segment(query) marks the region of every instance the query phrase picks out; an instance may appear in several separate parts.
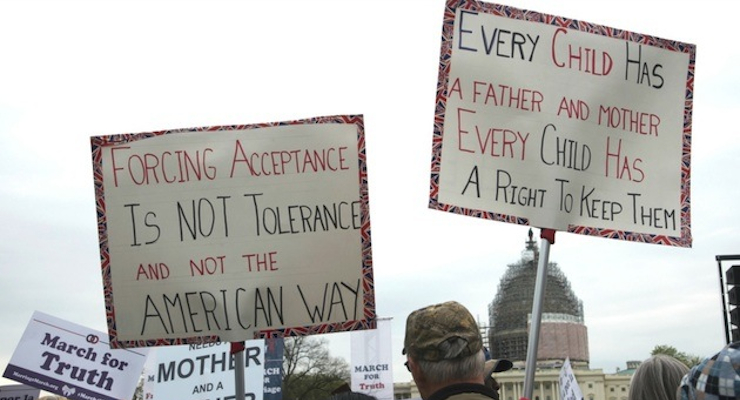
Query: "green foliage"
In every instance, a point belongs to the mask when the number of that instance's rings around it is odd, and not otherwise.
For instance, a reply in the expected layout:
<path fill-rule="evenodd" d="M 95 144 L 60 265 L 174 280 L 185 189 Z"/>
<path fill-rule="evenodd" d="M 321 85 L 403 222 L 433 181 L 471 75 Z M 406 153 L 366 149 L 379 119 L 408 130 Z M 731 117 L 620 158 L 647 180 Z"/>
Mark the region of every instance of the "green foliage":
<path fill-rule="evenodd" d="M 283 366 L 284 371 L 283 380 L 283 400 L 324 400 L 330 397 L 332 391 L 343 384 L 349 382 L 350 376 L 349 365 L 341 358 L 332 357 L 327 347 L 328 340 L 309 336 L 304 336 L 293 338 L 285 338 Z"/>
<path fill-rule="evenodd" d="M 675 347 L 667 345 L 656 345 L 652 351 L 650 356 L 660 354 L 671 356 L 677 359 L 683 363 L 690 368 L 702 361 L 702 357 L 690 354 L 683 352 L 679 352 Z"/>

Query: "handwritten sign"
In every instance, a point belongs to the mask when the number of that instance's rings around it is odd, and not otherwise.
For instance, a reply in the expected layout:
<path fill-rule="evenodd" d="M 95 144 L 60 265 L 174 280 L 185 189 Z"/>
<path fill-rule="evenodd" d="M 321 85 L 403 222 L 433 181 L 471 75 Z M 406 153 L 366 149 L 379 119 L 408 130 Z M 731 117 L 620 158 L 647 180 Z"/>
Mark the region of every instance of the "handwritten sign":
<path fill-rule="evenodd" d="M 144 368 L 143 398 L 149 400 L 167 400 L 171 399 L 196 400 L 235 399 L 235 358 L 230 352 L 230 343 L 215 343 L 193 344 L 182 346 L 164 346 L 151 349 Z M 245 341 L 244 364 L 245 400 L 262 400 L 264 363 L 264 339 Z"/>
<path fill-rule="evenodd" d="M 148 349 L 111 349 L 109 343 L 104 340 L 105 333 L 95 331 L 37 311 L 33 315 L 3 375 L 6 378 L 75 400 L 111 400 L 132 398 L 148 353 Z"/>
<path fill-rule="evenodd" d="M 430 208 L 489 219 L 617 239 L 691 247 L 689 180 L 695 46 L 550 15 L 476 1 L 449 0 L 444 19 L 433 150 Z"/>
<path fill-rule="evenodd" d="M 368 328 L 375 314 L 370 241 L 370 225 L 362 116 L 338 116 L 269 124 L 201 128 L 134 134 L 92 137 L 92 148 L 99 226 L 102 270 L 112 346 L 132 347 L 220 341 L 233 342 L 269 334 L 273 337 Z"/>

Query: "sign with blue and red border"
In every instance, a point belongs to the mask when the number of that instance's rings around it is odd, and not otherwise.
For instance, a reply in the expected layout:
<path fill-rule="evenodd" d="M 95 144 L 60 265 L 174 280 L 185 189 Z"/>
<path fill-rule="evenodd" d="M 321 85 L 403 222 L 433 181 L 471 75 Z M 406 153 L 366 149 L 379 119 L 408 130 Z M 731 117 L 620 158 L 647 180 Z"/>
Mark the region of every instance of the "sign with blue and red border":
<path fill-rule="evenodd" d="M 470 0 L 448 0 L 444 14 L 432 154 L 429 208 L 475 217 L 622 240 L 686 247 L 691 247 L 690 202 L 690 163 L 694 70 L 696 49 L 694 45 L 512 7 Z"/>
<path fill-rule="evenodd" d="M 345 115 L 283 122 L 233 126 L 223 126 L 92 137 L 92 152 L 102 271 L 110 337 L 113 346 L 136 347 L 209 342 L 236 342 L 257 337 L 275 337 L 374 328 L 375 307 L 370 238 L 370 222 L 363 119 L 361 115 Z"/>

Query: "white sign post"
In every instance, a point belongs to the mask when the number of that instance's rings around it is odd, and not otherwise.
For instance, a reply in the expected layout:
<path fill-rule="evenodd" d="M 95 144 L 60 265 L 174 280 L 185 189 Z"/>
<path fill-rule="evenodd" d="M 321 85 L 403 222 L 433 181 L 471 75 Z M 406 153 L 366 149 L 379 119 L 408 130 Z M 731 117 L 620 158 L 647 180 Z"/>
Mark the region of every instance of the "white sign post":
<path fill-rule="evenodd" d="M 75 400 L 112 400 L 132 398 L 142 372 L 148 349 L 111 349 L 104 333 L 86 328 L 37 311 L 33 315 L 3 375 L 6 378 Z"/>

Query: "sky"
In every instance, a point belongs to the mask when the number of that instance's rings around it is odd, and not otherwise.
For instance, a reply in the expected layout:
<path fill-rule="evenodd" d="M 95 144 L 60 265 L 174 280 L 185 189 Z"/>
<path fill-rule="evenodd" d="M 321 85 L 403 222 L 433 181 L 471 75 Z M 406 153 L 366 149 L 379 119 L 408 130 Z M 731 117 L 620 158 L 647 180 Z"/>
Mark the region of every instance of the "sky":
<path fill-rule="evenodd" d="M 417 308 L 451 299 L 461 302 L 483 323 L 507 265 L 518 262 L 530 227 L 456 215 L 428 209 L 431 145 L 444 2 L 439 0 L 347 1 L 0 1 L 0 278 L 0 370 L 5 368 L 34 310 L 106 332 L 90 149 L 90 136 L 195 127 L 283 121 L 330 115 L 363 114 L 365 126 L 377 315 L 392 318 L 394 380 L 410 381 L 401 353 L 406 315 Z M 607 2 L 579 1 L 509 0 L 508 5 L 697 45 L 691 165 L 692 248 L 635 243 L 558 232 L 549 255 L 567 277 L 576 296 L 583 301 L 588 332 L 591 368 L 614 372 L 629 360 L 644 360 L 656 345 L 669 345 L 692 355 L 708 356 L 725 344 L 717 255 L 740 254 L 737 238 L 740 230 L 739 191 L 736 156 L 740 151 L 736 119 L 740 112 L 740 49 L 734 41 L 736 20 L 719 0 L 665 2 L 654 0 Z M 329 334 L 333 355 L 349 358 L 349 334 Z M 0 385 L 16 383 L 0 377 Z"/>

